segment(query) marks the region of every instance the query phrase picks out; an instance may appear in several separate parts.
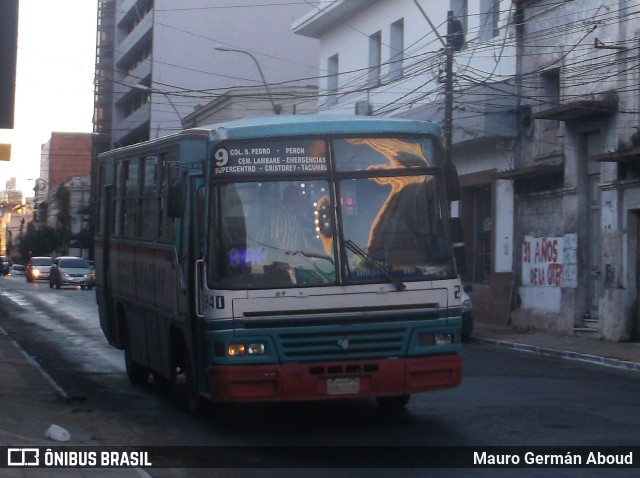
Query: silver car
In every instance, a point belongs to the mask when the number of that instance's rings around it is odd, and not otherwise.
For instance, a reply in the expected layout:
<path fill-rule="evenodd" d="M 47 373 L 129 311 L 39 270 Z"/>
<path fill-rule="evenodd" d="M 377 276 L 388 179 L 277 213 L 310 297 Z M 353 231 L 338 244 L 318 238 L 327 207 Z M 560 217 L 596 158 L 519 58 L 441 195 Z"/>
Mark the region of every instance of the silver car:
<path fill-rule="evenodd" d="M 51 268 L 49 278 L 49 285 L 52 289 L 55 286 L 58 290 L 64 285 L 68 285 L 79 286 L 83 289 L 92 289 L 94 282 L 94 274 L 87 260 L 79 257 L 63 256 L 55 259 Z"/>

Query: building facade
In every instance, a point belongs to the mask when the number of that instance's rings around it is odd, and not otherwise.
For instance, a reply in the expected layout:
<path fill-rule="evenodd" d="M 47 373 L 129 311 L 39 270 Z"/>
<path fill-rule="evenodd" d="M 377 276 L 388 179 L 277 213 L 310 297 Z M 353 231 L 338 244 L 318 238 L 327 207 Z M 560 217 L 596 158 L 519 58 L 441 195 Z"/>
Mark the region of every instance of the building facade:
<path fill-rule="evenodd" d="M 199 106 L 183 120 L 184 127 L 192 127 L 239 119 L 249 116 L 256 116 L 273 115 L 275 110 L 278 114 L 291 114 L 295 115 L 316 113 L 318 109 L 317 101 L 318 95 L 318 90 L 316 86 L 286 86 L 269 88 L 269 96 L 252 88 L 230 88 L 216 99 L 204 105 Z"/>
<path fill-rule="evenodd" d="M 63 239 L 63 247 L 61 251 L 57 251 L 59 254 L 90 258 L 89 225 L 91 211 L 90 206 L 91 202 L 90 193 L 90 175 L 69 177 L 53 189 L 47 201 L 46 209 L 47 213 L 46 223 L 60 232 Z"/>
<path fill-rule="evenodd" d="M 271 97 L 269 86 L 315 85 L 318 77 L 317 41 L 295 35 L 291 31 L 292 22 L 316 2 L 259 5 L 248 0 L 185 0 L 177 3 L 171 0 L 99 0 L 98 5 L 98 25 L 94 125 L 99 152 L 110 147 L 130 144 L 166 135 L 181 129 L 185 118 L 198 107 L 224 98 L 228 89 L 239 87 L 252 90 L 250 97 Z M 286 97 L 289 109 L 296 105 Z M 250 108 L 252 102 L 245 102 L 245 109 Z M 263 113 L 261 106 L 254 113 Z"/>
<path fill-rule="evenodd" d="M 521 100 L 527 109 L 525 134 L 520 141 L 515 167 L 498 175 L 513 182 L 515 191 L 516 257 L 514 272 L 516 294 L 512 321 L 515 325 L 589 334 L 611 340 L 638 340 L 640 324 L 638 318 L 640 175 L 640 150 L 637 145 L 640 71 L 638 53 L 640 1 L 606 3 L 584 0 L 570 2 L 519 1 L 515 3 L 519 20 L 518 34 L 519 86 Z"/>
<path fill-rule="evenodd" d="M 6 182 L 6 189 L 0 191 L 0 255 L 7 256 L 11 262 L 16 256 L 18 243 L 22 234 L 26 228 L 26 224 L 31 220 L 33 215 L 32 198 L 23 199 L 22 192 L 16 189 L 16 178 L 12 178 Z"/>
<path fill-rule="evenodd" d="M 91 171 L 91 160 L 93 153 L 93 143 L 94 135 L 90 133 L 66 132 L 52 132 L 51 137 L 47 143 L 43 144 L 41 149 L 40 176 L 35 179 L 34 190 L 34 208 L 36 212 L 36 218 L 41 219 L 37 212 L 38 208 L 42 208 L 55 188 L 70 178 L 76 176 L 89 176 Z"/>

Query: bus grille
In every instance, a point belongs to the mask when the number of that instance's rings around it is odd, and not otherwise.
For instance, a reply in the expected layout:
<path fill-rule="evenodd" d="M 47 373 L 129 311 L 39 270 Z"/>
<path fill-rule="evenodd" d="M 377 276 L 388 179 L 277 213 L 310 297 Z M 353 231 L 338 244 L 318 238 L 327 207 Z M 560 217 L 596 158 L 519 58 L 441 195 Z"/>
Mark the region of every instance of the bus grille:
<path fill-rule="evenodd" d="M 357 330 L 351 329 L 347 331 L 305 330 L 305 332 L 282 332 L 276 336 L 285 360 L 307 361 L 316 360 L 337 360 L 344 359 L 385 357 L 402 355 L 406 348 L 407 330 L 403 327 Z"/>

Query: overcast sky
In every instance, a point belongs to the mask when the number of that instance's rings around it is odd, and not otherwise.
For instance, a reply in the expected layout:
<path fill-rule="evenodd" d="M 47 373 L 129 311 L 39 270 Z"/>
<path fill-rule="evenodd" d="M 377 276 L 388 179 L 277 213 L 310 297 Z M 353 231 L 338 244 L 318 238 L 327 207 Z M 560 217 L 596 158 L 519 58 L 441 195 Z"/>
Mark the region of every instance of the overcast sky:
<path fill-rule="evenodd" d="M 41 145 L 48 141 L 52 132 L 88 132 L 92 131 L 94 65 L 95 61 L 97 0 L 20 0 L 15 122 L 14 130 L 0 130 L 0 143 L 12 143 L 12 161 L 0 163 L 0 189 L 4 189 L 6 181 L 13 177 L 18 179 L 17 189 L 22 189 L 25 196 L 33 196 L 33 182 L 26 179 L 39 177 Z"/>

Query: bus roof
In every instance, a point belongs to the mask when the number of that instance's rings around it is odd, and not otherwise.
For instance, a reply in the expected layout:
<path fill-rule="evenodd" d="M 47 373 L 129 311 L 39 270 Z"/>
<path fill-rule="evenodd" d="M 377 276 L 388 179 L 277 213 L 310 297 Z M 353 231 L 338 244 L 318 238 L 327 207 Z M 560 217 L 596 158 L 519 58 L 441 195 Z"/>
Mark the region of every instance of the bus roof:
<path fill-rule="evenodd" d="M 259 137 L 296 136 L 335 134 L 430 134 L 440 137 L 441 133 L 440 128 L 436 123 L 400 118 L 378 117 L 347 115 L 316 115 L 278 115 L 259 117 L 250 117 L 232 121 L 193 127 L 162 137 L 114 149 L 100 154 L 100 158 L 126 154 L 132 150 L 138 150 L 146 148 L 156 148 L 163 144 L 171 143 L 177 139 L 191 138 L 208 139 L 214 142 L 230 139 L 251 139 Z"/>
<path fill-rule="evenodd" d="M 229 139 L 242 139 L 259 137 L 325 134 L 358 133 L 371 133 L 378 134 L 382 133 L 429 134 L 440 136 L 440 128 L 436 123 L 398 118 L 376 117 L 345 115 L 279 115 L 273 116 L 246 118 L 228 122 L 209 125 L 194 128 L 194 130 L 210 130 L 210 139 L 214 141 Z"/>

